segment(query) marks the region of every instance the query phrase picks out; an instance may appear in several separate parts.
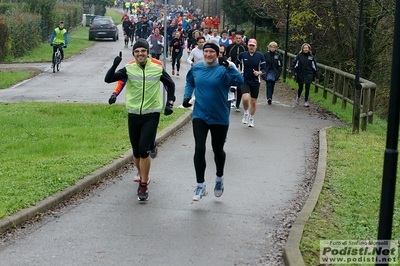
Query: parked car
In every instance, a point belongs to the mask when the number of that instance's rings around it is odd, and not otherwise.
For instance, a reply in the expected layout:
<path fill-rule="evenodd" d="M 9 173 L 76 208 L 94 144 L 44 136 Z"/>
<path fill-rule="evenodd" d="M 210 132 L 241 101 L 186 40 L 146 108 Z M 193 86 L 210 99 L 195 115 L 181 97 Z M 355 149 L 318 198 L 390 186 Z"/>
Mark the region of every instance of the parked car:
<path fill-rule="evenodd" d="M 119 38 L 119 33 L 117 25 L 114 22 L 110 17 L 95 17 L 91 23 L 90 25 L 89 32 L 89 40 L 102 39 L 110 38 L 114 41 L 118 40 Z"/>

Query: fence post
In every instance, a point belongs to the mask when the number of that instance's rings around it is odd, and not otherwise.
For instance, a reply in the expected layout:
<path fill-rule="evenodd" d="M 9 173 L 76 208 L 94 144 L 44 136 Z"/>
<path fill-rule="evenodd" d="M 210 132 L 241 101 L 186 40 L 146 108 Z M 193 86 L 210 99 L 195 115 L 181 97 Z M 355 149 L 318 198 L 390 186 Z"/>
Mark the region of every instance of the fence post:
<path fill-rule="evenodd" d="M 337 73 L 334 73 L 333 91 L 332 102 L 334 104 L 336 104 L 337 100 L 337 96 L 336 94 L 338 91 L 339 78 Z"/>
<path fill-rule="evenodd" d="M 331 77 L 331 72 L 329 70 L 325 70 L 324 84 L 323 97 L 325 99 L 327 99 L 327 93 L 328 93 L 326 89 L 324 88 L 328 88 L 329 85 L 329 81 Z"/>
<path fill-rule="evenodd" d="M 369 114 L 369 95 L 370 89 L 368 88 L 366 88 L 361 91 L 363 104 L 362 103 L 363 112 L 362 110 L 363 115 L 361 119 L 361 130 L 365 131 L 367 126 L 367 121 Z"/>
<path fill-rule="evenodd" d="M 343 84 L 343 95 L 348 95 L 350 81 L 349 80 L 347 77 L 344 77 Z M 347 106 L 347 101 L 343 99 L 342 100 L 342 107 L 344 110 Z"/>
<path fill-rule="evenodd" d="M 358 85 L 357 84 L 355 91 L 353 107 L 353 130 L 352 128 L 353 133 L 357 134 L 359 133 L 360 119 L 360 102 L 361 90 L 361 85 L 358 89 Z"/>
<path fill-rule="evenodd" d="M 375 108 L 376 92 L 376 87 L 374 87 L 370 89 L 370 98 L 369 105 L 370 103 L 369 110 L 373 111 L 372 112 L 372 114 L 368 116 L 368 123 L 371 124 L 373 123 L 373 117 L 375 113 Z"/>

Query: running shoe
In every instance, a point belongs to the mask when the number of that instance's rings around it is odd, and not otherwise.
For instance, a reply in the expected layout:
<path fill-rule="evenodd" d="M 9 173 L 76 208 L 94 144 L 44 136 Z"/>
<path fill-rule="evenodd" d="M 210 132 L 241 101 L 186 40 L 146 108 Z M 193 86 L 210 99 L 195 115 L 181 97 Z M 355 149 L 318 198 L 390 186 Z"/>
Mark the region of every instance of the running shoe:
<path fill-rule="evenodd" d="M 236 110 L 235 111 L 239 113 L 240 112 L 240 108 L 236 108 Z"/>
<path fill-rule="evenodd" d="M 249 123 L 248 126 L 250 127 L 254 127 L 254 117 L 253 119 L 249 119 Z"/>
<path fill-rule="evenodd" d="M 195 195 L 193 197 L 193 201 L 200 201 L 203 197 L 204 196 L 208 195 L 208 193 L 206 189 L 206 188 L 205 184 L 202 188 L 202 186 L 197 186 L 197 188 L 195 190 Z"/>
<path fill-rule="evenodd" d="M 272 104 L 272 99 L 270 97 L 267 101 L 269 106 L 270 105 Z"/>
<path fill-rule="evenodd" d="M 176 76 L 179 76 L 179 72 L 177 70 Z"/>
<path fill-rule="evenodd" d="M 173 69 L 172 71 L 172 75 L 175 75 L 175 71 Z"/>
<path fill-rule="evenodd" d="M 249 121 L 249 115 L 245 113 L 242 119 L 242 123 L 245 124 L 247 124 Z"/>
<path fill-rule="evenodd" d="M 153 159 L 157 156 L 158 150 L 156 141 L 154 141 L 154 144 L 150 151 L 150 157 Z"/>
<path fill-rule="evenodd" d="M 304 103 L 304 107 L 309 107 L 309 105 L 307 101 L 305 102 Z"/>
<path fill-rule="evenodd" d="M 214 189 L 214 195 L 217 197 L 221 197 L 224 191 L 224 187 L 223 180 L 221 181 L 216 181 L 216 183 Z"/>
<path fill-rule="evenodd" d="M 138 200 L 141 201 L 147 201 L 149 200 L 147 184 L 145 183 L 140 183 L 140 186 L 138 190 Z"/>
<path fill-rule="evenodd" d="M 296 103 L 298 106 L 300 99 L 301 98 L 297 96 L 296 99 Z"/>

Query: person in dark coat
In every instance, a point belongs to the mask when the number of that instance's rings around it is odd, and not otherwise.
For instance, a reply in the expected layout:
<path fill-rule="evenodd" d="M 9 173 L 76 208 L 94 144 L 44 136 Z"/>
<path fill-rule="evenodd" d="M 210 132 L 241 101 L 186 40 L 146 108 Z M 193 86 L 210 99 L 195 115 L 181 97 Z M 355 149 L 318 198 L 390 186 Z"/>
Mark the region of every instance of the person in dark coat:
<path fill-rule="evenodd" d="M 264 78 L 266 82 L 266 94 L 268 105 L 272 105 L 272 97 L 274 92 L 275 82 L 279 79 L 282 69 L 282 59 L 280 53 L 276 51 L 277 47 L 277 43 L 275 42 L 270 42 L 268 46 L 268 50 L 264 55 L 266 63 L 266 66 L 267 72 Z"/>
<path fill-rule="evenodd" d="M 180 65 L 181 63 L 181 59 L 183 52 L 184 47 L 184 43 L 183 39 L 182 39 L 179 31 L 175 31 L 175 38 L 173 38 L 169 44 L 169 54 L 172 58 L 172 75 L 175 75 L 175 64 L 177 69 L 176 75 L 179 76 Z"/>
<path fill-rule="evenodd" d="M 301 46 L 301 50 L 294 60 L 291 67 L 292 78 L 295 78 L 298 85 L 298 93 L 296 99 L 296 104 L 299 104 L 299 102 L 304 85 L 306 90 L 305 95 L 304 107 L 309 107 L 308 98 L 309 97 L 310 85 L 314 80 L 314 79 L 319 80 L 319 73 L 316 62 L 315 58 L 312 54 L 311 47 L 309 43 L 305 43 Z"/>

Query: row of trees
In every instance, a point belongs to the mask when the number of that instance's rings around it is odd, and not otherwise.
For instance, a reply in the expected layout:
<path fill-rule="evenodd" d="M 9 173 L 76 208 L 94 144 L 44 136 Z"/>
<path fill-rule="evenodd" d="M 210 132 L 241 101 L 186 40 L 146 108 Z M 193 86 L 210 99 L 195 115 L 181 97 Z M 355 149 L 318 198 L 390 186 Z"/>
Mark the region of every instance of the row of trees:
<path fill-rule="evenodd" d="M 247 21 L 254 21 L 254 17 L 273 19 L 273 25 L 285 19 L 289 10 L 289 39 L 288 52 L 297 53 L 303 42 L 310 43 L 317 58 L 318 62 L 337 68 L 350 73 L 355 73 L 360 10 L 359 1 L 353 0 L 346 1 L 334 0 L 305 0 L 301 1 L 285 0 L 222 0 L 222 6 L 228 20 L 232 21 L 239 20 L 239 23 Z M 381 109 L 386 111 L 391 69 L 395 0 L 371 0 L 364 3 L 362 29 L 362 51 L 360 71 L 360 76 L 378 84 L 379 92 L 378 107 L 384 107 Z M 281 33 L 279 43 L 284 44 L 284 32 Z"/>

